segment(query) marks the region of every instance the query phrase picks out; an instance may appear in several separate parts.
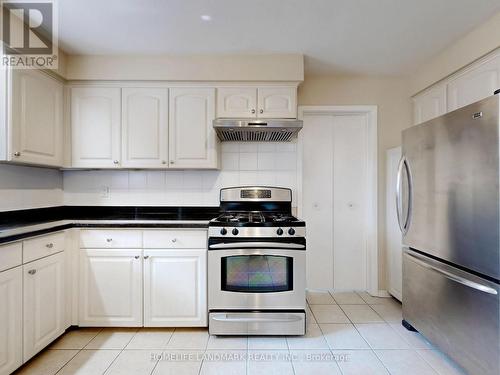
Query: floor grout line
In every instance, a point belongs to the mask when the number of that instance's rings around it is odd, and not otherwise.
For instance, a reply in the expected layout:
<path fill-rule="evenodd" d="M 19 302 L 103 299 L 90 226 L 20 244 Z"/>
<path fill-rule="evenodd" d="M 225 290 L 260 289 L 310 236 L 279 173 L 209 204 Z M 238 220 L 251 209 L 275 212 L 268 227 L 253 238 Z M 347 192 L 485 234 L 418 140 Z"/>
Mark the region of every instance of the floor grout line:
<path fill-rule="evenodd" d="M 111 367 L 116 361 L 124 351 L 127 346 L 137 334 L 139 331 L 139 329 L 137 329 L 135 333 L 131 337 L 129 340 L 120 351 L 116 357 L 110 363 L 102 374 L 104 375 Z M 97 350 L 99 350 L 98 348 Z"/>

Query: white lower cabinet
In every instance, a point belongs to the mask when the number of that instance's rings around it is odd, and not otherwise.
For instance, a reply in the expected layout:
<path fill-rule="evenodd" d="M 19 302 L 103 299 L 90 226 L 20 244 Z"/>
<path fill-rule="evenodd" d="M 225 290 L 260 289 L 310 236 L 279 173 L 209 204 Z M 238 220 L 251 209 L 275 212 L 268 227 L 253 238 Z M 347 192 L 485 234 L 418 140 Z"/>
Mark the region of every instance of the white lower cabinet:
<path fill-rule="evenodd" d="M 65 326 L 65 297 L 64 290 L 65 280 L 64 275 L 65 257 L 63 252 L 58 253 L 23 265 L 23 292 L 24 310 L 23 314 L 24 322 L 23 335 L 24 339 L 23 342 L 24 361 L 28 360 L 44 348 L 56 338 L 64 332 Z"/>
<path fill-rule="evenodd" d="M 22 337 L 22 298 L 23 292 L 22 288 L 23 278 L 22 266 L 17 267 L 6 271 L 0 272 L 0 364 L 0 375 L 6 375 L 11 373 L 23 363 L 22 346 L 23 348 Z"/>
<path fill-rule="evenodd" d="M 96 326 L 133 327 L 142 326 L 142 249 L 88 249 L 80 251 L 79 326 Z"/>
<path fill-rule="evenodd" d="M 163 250 L 159 249 L 149 250 L 145 249 L 144 257 L 144 326 L 150 327 L 187 326 L 207 326 L 207 321 L 206 274 L 207 260 L 207 249 L 169 249 Z"/>

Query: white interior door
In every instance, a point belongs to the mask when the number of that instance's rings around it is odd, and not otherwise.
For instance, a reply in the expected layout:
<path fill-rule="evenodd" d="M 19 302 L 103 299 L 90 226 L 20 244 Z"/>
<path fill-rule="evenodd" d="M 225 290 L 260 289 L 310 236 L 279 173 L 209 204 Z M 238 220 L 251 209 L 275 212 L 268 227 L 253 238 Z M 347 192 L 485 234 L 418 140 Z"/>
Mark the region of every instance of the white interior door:
<path fill-rule="evenodd" d="M 367 236 L 369 212 L 367 206 L 370 187 L 367 183 L 368 123 L 366 114 L 326 114 L 304 115 L 304 127 L 301 134 L 303 145 L 303 216 L 308 225 L 307 236 L 308 241 L 307 262 L 307 288 L 346 290 L 367 290 Z"/>

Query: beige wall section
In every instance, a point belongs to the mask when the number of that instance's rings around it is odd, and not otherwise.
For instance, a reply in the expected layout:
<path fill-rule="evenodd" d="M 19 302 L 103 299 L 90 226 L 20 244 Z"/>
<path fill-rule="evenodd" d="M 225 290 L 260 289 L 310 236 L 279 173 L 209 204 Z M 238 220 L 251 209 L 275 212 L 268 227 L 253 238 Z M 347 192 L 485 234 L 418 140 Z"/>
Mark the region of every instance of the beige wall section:
<path fill-rule="evenodd" d="M 386 266 L 385 235 L 385 181 L 386 149 L 401 145 L 401 131 L 412 124 L 411 114 L 412 114 L 408 80 L 403 78 L 388 78 L 357 76 L 319 76 L 313 77 L 307 76 L 303 84 L 299 86 L 298 97 L 299 105 L 378 105 L 378 219 L 379 231 L 378 235 L 379 241 L 379 289 L 386 289 Z"/>
<path fill-rule="evenodd" d="M 411 95 L 415 94 L 462 68 L 497 48 L 500 47 L 500 11 L 487 21 L 458 40 L 445 49 L 427 63 L 422 66 L 412 77 L 411 82 Z"/>
<path fill-rule="evenodd" d="M 68 56 L 66 75 L 67 80 L 156 80 L 179 81 L 304 81 L 304 60 L 302 54 L 272 54 L 270 55 L 208 55 L 186 56 L 78 56 L 72 55 Z"/>

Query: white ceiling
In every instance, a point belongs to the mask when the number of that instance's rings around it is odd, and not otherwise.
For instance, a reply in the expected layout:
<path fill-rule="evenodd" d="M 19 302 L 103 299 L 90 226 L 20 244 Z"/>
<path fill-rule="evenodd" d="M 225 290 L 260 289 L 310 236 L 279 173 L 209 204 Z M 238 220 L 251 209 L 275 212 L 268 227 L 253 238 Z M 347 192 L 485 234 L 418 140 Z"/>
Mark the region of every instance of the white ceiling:
<path fill-rule="evenodd" d="M 62 48 L 72 54 L 180 55 L 185 54 L 304 53 L 307 73 L 347 73 L 397 75 L 408 74 L 452 42 L 500 10 L 500 0 L 126 0 L 59 0 L 59 33 Z M 211 16 L 211 21 L 202 21 L 201 15 Z"/>

